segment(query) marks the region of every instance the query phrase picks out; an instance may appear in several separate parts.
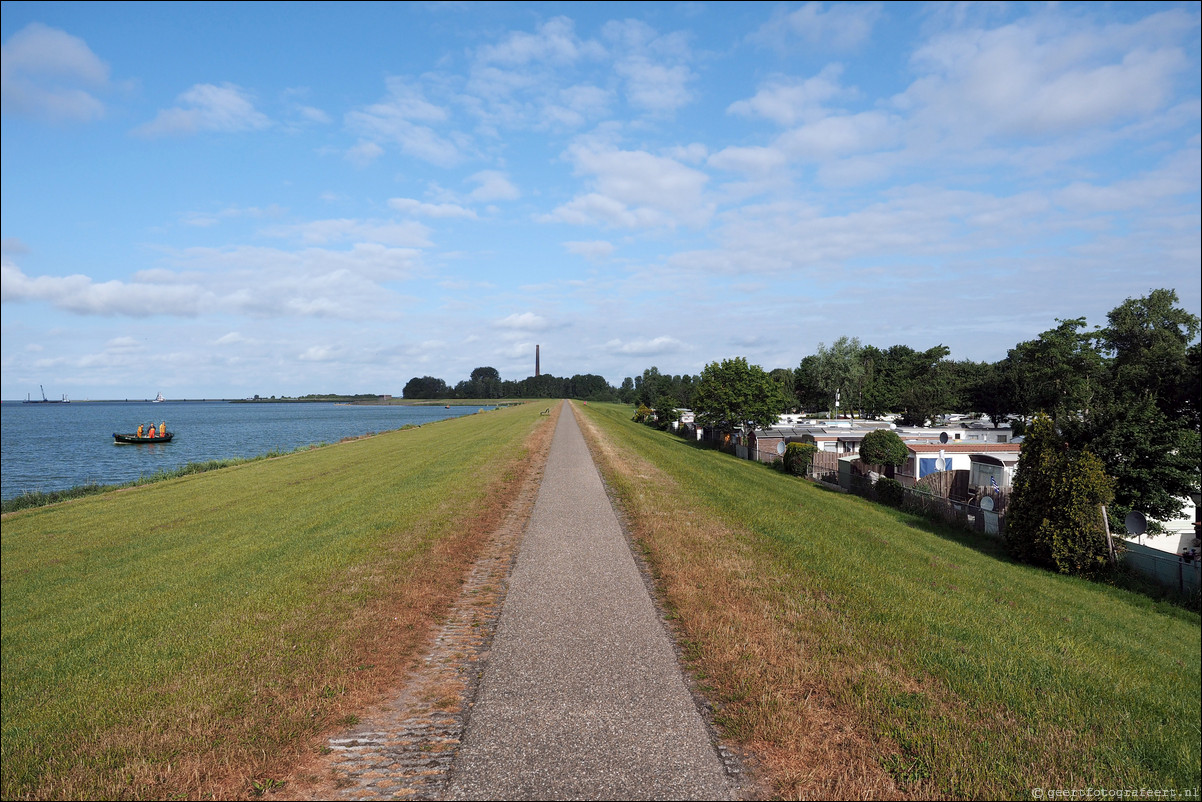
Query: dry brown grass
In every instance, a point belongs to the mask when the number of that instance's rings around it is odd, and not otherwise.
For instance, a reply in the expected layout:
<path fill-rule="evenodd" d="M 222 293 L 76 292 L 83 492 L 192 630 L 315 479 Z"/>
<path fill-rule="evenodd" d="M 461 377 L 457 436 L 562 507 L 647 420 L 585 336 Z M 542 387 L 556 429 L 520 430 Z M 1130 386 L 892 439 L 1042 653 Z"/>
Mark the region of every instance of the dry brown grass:
<path fill-rule="evenodd" d="M 821 594 L 784 594 L 770 564 L 749 545 L 745 534 L 718 523 L 713 516 L 683 503 L 671 480 L 651 464 L 608 440 L 586 416 L 580 416 L 583 431 L 597 462 L 622 507 L 630 530 L 651 566 L 659 593 L 671 616 L 691 671 L 715 707 L 716 721 L 726 736 L 752 751 L 768 776 L 773 794 L 786 799 L 894 799 L 906 797 L 877 759 L 890 746 L 876 740 L 858 712 L 837 697 L 854 682 L 862 667 L 810 660 L 817 639 L 839 627 L 838 614 Z"/>

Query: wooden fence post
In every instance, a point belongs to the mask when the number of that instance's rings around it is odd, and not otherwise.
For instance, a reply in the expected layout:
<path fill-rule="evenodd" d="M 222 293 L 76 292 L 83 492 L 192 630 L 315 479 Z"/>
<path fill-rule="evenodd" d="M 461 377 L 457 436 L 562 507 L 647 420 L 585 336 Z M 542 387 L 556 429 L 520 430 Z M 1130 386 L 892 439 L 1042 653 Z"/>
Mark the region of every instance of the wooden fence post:
<path fill-rule="evenodd" d="M 1117 565 L 1117 558 L 1109 525 L 1107 509 L 1105 505 L 1101 505 L 1104 528 L 1110 557 L 1110 561 L 1113 567 Z"/>

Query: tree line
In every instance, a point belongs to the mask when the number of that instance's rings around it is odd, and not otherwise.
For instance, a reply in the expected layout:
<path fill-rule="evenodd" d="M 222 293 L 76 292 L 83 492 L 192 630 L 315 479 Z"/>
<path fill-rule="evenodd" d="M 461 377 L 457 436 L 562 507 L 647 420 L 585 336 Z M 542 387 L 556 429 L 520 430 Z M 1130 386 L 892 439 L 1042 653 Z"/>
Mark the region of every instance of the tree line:
<path fill-rule="evenodd" d="M 1107 325 L 1088 330 L 1084 318 L 1062 319 L 1034 339 L 1018 343 L 999 362 L 954 361 L 943 344 L 921 352 L 903 344 L 882 349 L 845 336 L 803 358 L 797 368 L 766 371 L 739 358 L 708 364 L 700 376 L 670 376 L 650 367 L 639 377 L 627 378 L 617 392 L 623 401 L 657 410 L 691 408 L 701 424 L 720 427 L 768 426 L 781 411 L 802 410 L 875 418 L 891 411 L 906 425 L 925 425 L 948 412 L 977 412 L 1023 435 L 1041 413 L 1049 419 L 1041 436 L 1056 437 L 1062 451 L 1096 457 L 1113 483 L 1113 508 L 1118 518 L 1133 508 L 1162 521 L 1180 514 L 1185 496 L 1198 491 L 1200 482 L 1200 369 L 1199 318 L 1180 307 L 1174 290 L 1158 289 L 1141 298 L 1129 298 L 1107 315 Z"/>
<path fill-rule="evenodd" d="M 484 366 L 473 369 L 469 378 L 451 387 L 444 380 L 430 376 L 416 377 L 409 380 L 402 391 L 404 399 L 479 399 L 486 400 L 506 398 L 572 398 L 601 401 L 619 401 L 618 393 L 603 377 L 591 374 L 578 374 L 566 379 L 543 373 L 520 380 L 503 380 L 497 368 Z"/>
<path fill-rule="evenodd" d="M 1176 291 L 1157 288 L 1144 297 L 1127 299 L 1107 315 L 1107 325 L 1088 330 L 1084 318 L 1062 319 L 1034 339 L 1018 343 L 998 362 L 953 361 L 950 349 L 942 344 L 923 351 L 901 344 L 882 349 L 846 335 L 802 358 L 796 367 L 765 370 L 741 357 L 708 364 L 699 375 L 670 375 L 651 367 L 613 387 L 600 375 L 529 377 L 519 381 L 504 381 L 493 367 L 478 368 L 453 388 L 433 377 L 413 378 L 404 388 L 404 398 L 521 398 L 546 397 L 623 402 L 669 415 L 677 408 L 692 409 L 703 426 L 771 426 L 781 412 L 797 410 L 873 418 L 896 412 L 904 425 L 924 425 L 949 412 L 977 412 L 1022 434 L 1039 413 L 1046 414 L 1066 449 L 1091 451 L 1114 480 L 1115 512 L 1137 509 L 1155 519 L 1169 519 L 1182 511 L 1181 498 L 1199 489 L 1200 371 L 1199 318 L 1180 307 Z"/>

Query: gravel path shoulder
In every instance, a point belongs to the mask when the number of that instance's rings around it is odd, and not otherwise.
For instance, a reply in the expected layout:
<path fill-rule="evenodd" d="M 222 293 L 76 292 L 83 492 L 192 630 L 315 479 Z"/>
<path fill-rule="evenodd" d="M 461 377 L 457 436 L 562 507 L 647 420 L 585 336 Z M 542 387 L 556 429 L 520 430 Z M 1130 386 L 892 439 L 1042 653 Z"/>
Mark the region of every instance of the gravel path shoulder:
<path fill-rule="evenodd" d="M 452 763 L 447 797 L 456 799 L 730 799 L 734 787 L 682 676 L 673 646 L 641 576 L 570 407 L 561 414 L 534 509 L 518 555 L 496 633 L 463 740 Z"/>

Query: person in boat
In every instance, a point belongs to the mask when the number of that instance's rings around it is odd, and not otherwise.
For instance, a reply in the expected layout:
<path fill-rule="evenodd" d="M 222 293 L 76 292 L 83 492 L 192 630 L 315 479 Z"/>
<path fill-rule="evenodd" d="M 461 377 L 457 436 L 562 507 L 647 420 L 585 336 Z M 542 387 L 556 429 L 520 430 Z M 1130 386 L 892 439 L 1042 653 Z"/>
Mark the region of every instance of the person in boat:
<path fill-rule="evenodd" d="M 166 435 L 166 427 L 165 422 L 161 422 L 159 426 L 159 436 L 162 437 Z"/>
<path fill-rule="evenodd" d="M 152 439 L 156 438 L 156 430 L 155 425 L 151 424 L 148 434 L 148 438 Z"/>
<path fill-rule="evenodd" d="M 142 439 L 144 430 L 144 424 L 139 424 L 137 432 L 137 437 Z"/>

